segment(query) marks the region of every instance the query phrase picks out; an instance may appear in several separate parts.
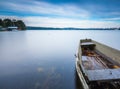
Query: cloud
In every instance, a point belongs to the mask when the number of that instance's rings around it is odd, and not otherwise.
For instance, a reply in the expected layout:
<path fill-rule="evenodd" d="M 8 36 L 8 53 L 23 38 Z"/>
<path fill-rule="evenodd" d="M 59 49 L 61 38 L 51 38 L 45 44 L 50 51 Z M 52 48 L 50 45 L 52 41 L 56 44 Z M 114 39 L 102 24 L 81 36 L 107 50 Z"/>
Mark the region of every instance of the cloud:
<path fill-rule="evenodd" d="M 100 28 L 115 27 L 120 27 L 120 23 L 111 21 L 100 21 L 86 20 L 73 19 L 63 18 L 58 18 L 44 17 L 25 17 L 24 19 L 29 26 L 33 26 L 31 25 L 35 26 L 50 27 L 74 27 L 78 28 L 76 27 L 85 28 Z"/>
<path fill-rule="evenodd" d="M 24 13 L 29 13 L 29 15 L 33 14 L 40 15 L 42 14 L 56 16 L 68 16 L 72 17 L 72 16 L 76 17 L 85 18 L 89 17 L 90 15 L 89 11 L 88 11 L 84 9 L 71 4 L 69 4 L 63 5 L 65 4 L 59 5 L 53 4 L 45 2 L 40 1 L 36 1 L 32 0 L 28 2 L 29 1 L 27 1 L 23 3 L 15 2 L 2 2 L 2 4 L 4 7 L 9 9 L 13 11 Z"/>
<path fill-rule="evenodd" d="M 27 26 L 33 26 L 50 27 L 70 27 L 93 28 L 116 27 L 120 27 L 120 20 L 119 16 L 120 14 L 119 12 L 110 10 L 110 12 L 108 12 L 106 11 L 110 8 L 101 7 L 101 5 L 92 5 L 90 4 L 86 6 L 81 5 L 82 6 L 78 6 L 74 4 L 54 4 L 46 2 L 42 0 L 38 1 L 34 0 L 25 1 L 27 0 L 5 0 L 7 1 L 4 0 L 0 1 L 1 10 L 6 11 L 5 15 L 1 15 L 0 18 L 5 18 L 20 19 L 24 21 Z M 11 16 L 13 15 L 10 16 L 6 14 L 7 12 L 8 10 L 8 13 L 12 13 L 15 15 Z M 2 11 L 1 13 L 3 13 Z M 86 7 L 86 10 L 85 8 Z M 22 15 L 19 15 L 20 14 Z M 115 18 L 112 18 L 113 17 Z"/>
<path fill-rule="evenodd" d="M 0 18 L 7 18 L 16 19 L 20 19 L 24 21 L 27 26 L 31 26 L 42 27 L 62 27 L 60 28 L 65 27 L 73 27 L 78 28 L 76 27 L 83 28 L 103 28 L 116 27 L 120 27 L 120 23 L 119 22 L 111 21 L 110 20 L 110 19 L 105 18 L 107 19 L 97 20 L 82 20 L 78 19 L 66 18 L 62 18 L 58 17 L 54 18 L 55 17 L 50 17 L 34 16 L 20 17 L 16 16 L 0 16 Z M 115 20 L 120 19 L 120 18 L 111 18 L 111 20 Z"/>
<path fill-rule="evenodd" d="M 53 16 L 68 17 L 72 17 L 76 18 L 87 19 L 97 17 L 101 18 L 102 17 L 108 17 L 119 16 L 120 14 L 119 10 L 120 10 L 119 8 L 116 8 L 112 3 L 112 6 L 108 8 L 107 5 L 95 4 L 91 3 L 85 4 L 79 4 L 79 7 L 78 5 L 74 3 L 75 4 L 66 3 L 68 4 L 53 4 L 49 2 L 49 3 L 44 0 L 37 1 L 35 0 L 28 0 L 30 1 L 22 0 L 1 0 L 0 3 L 1 8 L 2 10 L 7 12 L 8 10 L 8 14 L 11 10 L 11 14 L 13 12 L 19 13 L 17 15 L 21 14 L 22 15 L 24 16 L 25 14 L 29 16 L 35 15 L 34 16 L 46 15 Z"/>
<path fill-rule="evenodd" d="M 116 17 L 114 18 L 107 18 L 101 20 L 110 21 L 120 21 L 120 17 Z"/>
<path fill-rule="evenodd" d="M 9 18 L 12 19 L 18 19 L 16 20 L 21 19 L 23 18 L 16 16 L 3 15 L 0 15 L 0 18 L 3 19 Z"/>
<path fill-rule="evenodd" d="M 24 16 L 25 15 L 30 16 L 34 16 L 32 15 L 37 16 L 57 16 L 61 17 L 74 18 L 87 19 L 92 18 L 94 19 L 95 17 L 100 18 L 115 17 L 120 15 L 119 9 L 120 10 L 118 6 L 117 6 L 119 2 L 116 3 L 115 1 L 110 2 L 106 2 L 111 4 L 109 5 L 105 4 L 107 3 L 102 2 L 96 3 L 98 2 L 94 3 L 90 3 L 89 1 L 85 1 L 84 3 L 78 3 L 80 4 L 76 3 L 73 4 L 69 3 L 61 3 L 63 4 L 56 3 L 52 4 L 52 2 L 55 2 L 53 1 L 52 0 L 50 4 L 50 2 L 46 2 L 46 0 L 28 0 L 30 1 L 22 0 L 1 0 L 0 2 L 1 10 L 3 10 L 2 14 L 3 13 L 7 15 L 7 10 L 9 15 L 11 13 L 18 15 L 20 15 L 20 14 Z M 76 2 L 76 1 L 77 0 L 73 1 Z M 6 11 L 6 13 L 3 12 Z M 116 4 L 113 4 L 114 3 Z"/>

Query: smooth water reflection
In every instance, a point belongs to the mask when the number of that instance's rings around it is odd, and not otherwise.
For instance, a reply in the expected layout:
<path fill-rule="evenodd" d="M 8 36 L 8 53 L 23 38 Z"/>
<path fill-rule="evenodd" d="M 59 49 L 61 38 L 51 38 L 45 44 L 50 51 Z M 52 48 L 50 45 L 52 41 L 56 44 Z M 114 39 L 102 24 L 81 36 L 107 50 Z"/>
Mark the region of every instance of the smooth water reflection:
<path fill-rule="evenodd" d="M 76 52 L 79 42 L 80 39 L 86 38 L 90 38 L 117 49 L 120 50 L 120 45 L 119 47 L 120 41 L 120 31 L 91 31 L 87 30 L 83 31 L 63 31 L 65 30 L 59 31 L 47 31 L 41 30 L 43 31 L 30 31 L 10 32 L 0 32 L 0 89 L 81 89 L 80 83 L 76 77 L 75 66 L 75 59 L 74 55 Z"/>

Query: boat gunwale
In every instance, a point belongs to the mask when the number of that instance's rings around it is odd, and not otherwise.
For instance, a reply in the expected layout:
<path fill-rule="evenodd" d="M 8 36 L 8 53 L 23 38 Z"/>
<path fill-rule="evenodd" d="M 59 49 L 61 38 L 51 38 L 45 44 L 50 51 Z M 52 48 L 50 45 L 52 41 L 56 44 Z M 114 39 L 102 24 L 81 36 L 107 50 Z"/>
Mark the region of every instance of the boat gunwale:
<path fill-rule="evenodd" d="M 120 50 L 118 50 L 114 48 L 108 46 L 104 44 L 102 44 L 98 42 L 91 39 L 81 39 L 79 43 L 78 52 L 77 54 L 78 56 L 76 59 L 76 69 L 80 79 L 81 80 L 81 75 L 78 73 L 81 72 L 82 74 L 82 76 L 86 84 L 88 87 L 88 88 L 83 87 L 85 88 L 83 89 L 89 89 L 90 88 L 88 83 L 91 82 L 95 82 L 93 81 L 89 81 L 89 79 L 87 83 L 87 79 L 86 81 L 85 77 L 82 72 L 82 69 L 81 71 L 82 68 L 81 63 L 82 65 L 82 54 L 81 45 L 82 47 L 81 43 L 88 42 L 93 42 L 93 44 L 90 45 L 94 45 L 95 43 L 96 47 L 98 44 L 104 46 L 102 47 L 107 47 L 108 49 L 112 49 L 114 51 L 119 53 L 117 54 L 120 54 Z M 81 81 L 82 82 L 82 85 L 85 85 L 83 83 L 85 83 Z M 104 80 L 100 82 L 106 82 Z M 77 62 L 79 62 L 79 66 L 77 63 Z M 81 68 L 81 69 L 79 68 L 77 67 L 81 67 Z M 96 82 L 98 82 L 97 80 Z M 96 43 L 97 43 L 97 44 L 96 45 Z M 99 51 L 99 50 L 98 49 L 98 51 Z M 106 54 L 106 56 L 107 56 L 107 55 Z M 114 60 L 113 59 L 113 61 L 114 61 Z M 79 70 L 78 71 L 78 69 L 79 69 Z M 108 79 L 108 81 L 109 81 L 109 80 Z M 110 81 L 111 81 L 111 80 L 110 79 Z"/>

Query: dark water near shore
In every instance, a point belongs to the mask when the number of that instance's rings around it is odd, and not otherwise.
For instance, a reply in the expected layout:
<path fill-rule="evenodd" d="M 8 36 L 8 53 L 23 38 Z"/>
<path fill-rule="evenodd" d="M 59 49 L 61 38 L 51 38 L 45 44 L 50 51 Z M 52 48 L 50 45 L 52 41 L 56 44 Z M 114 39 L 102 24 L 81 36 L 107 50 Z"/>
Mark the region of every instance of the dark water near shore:
<path fill-rule="evenodd" d="M 0 89 L 82 89 L 76 75 L 75 66 L 75 59 L 74 55 L 76 52 L 79 42 L 80 39 L 85 38 L 90 38 L 117 49 L 120 50 L 120 31 L 92 31 L 88 30 L 80 31 L 63 31 L 65 30 L 59 31 L 53 31 L 55 30 L 50 31 L 50 30 L 46 31 L 42 30 L 43 31 L 34 31 L 30 30 L 30 31 L 10 32 L 0 32 Z"/>

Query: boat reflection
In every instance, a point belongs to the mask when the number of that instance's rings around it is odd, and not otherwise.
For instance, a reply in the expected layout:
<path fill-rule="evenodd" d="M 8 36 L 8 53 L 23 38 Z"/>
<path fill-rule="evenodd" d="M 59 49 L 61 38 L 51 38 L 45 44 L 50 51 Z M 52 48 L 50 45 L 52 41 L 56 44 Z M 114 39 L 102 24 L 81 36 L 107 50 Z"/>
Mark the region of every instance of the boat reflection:
<path fill-rule="evenodd" d="M 82 85 L 77 73 L 76 68 L 75 70 L 75 89 L 83 89 Z"/>

